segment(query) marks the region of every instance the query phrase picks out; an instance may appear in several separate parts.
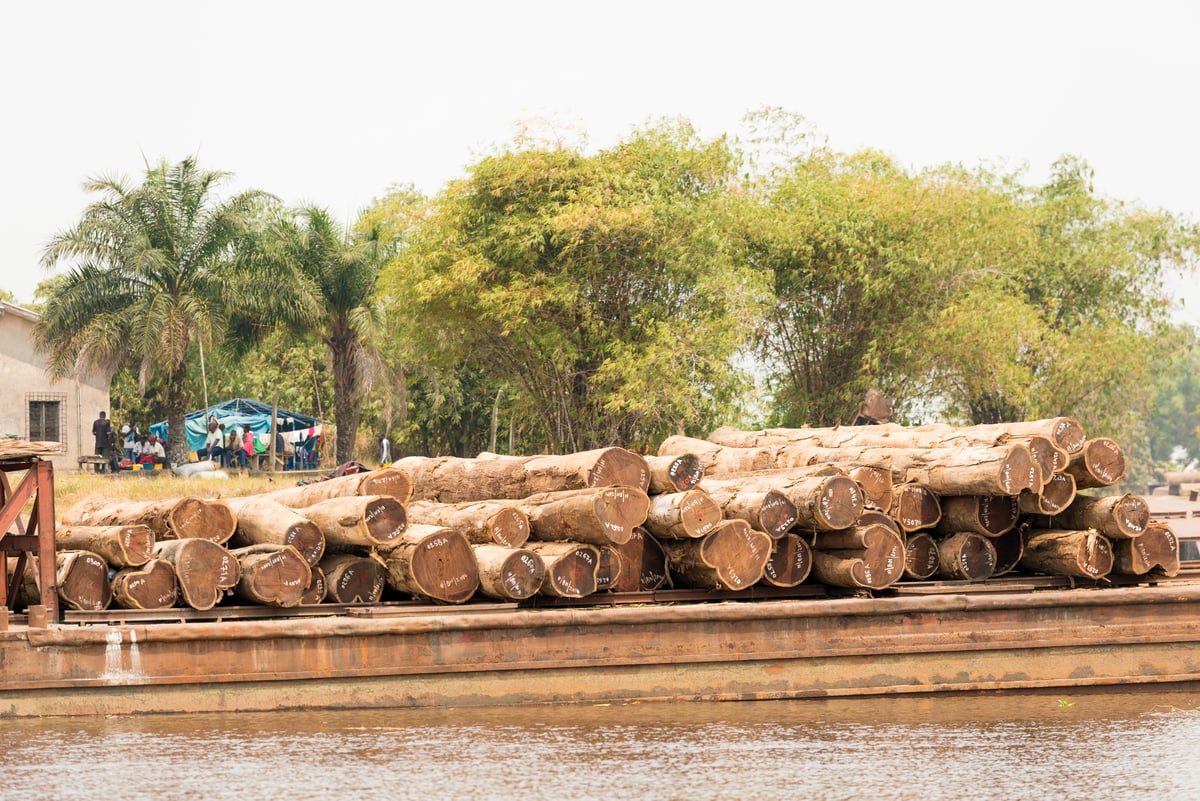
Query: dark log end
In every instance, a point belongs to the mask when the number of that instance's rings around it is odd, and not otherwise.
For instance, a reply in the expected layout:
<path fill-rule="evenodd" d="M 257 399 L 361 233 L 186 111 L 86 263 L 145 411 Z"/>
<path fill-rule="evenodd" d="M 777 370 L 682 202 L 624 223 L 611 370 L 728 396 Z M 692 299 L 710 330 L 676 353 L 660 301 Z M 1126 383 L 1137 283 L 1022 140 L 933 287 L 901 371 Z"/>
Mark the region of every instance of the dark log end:
<path fill-rule="evenodd" d="M 1086 434 L 1084 428 L 1078 420 L 1063 417 L 1057 420 L 1053 434 L 1053 442 L 1071 456 L 1083 449 L 1086 439 Z"/>
<path fill-rule="evenodd" d="M 606 591 L 612 589 L 625 570 L 623 558 L 615 546 L 598 545 L 599 557 L 596 574 L 596 591 Z"/>
<path fill-rule="evenodd" d="M 864 508 L 864 498 L 862 490 L 857 481 L 847 476 L 832 476 L 822 481 L 822 487 L 816 510 L 819 518 L 828 530 L 843 529 L 853 525 L 857 520 Z"/>
<path fill-rule="evenodd" d="M 115 601 L 122 607 L 138 609 L 161 609 L 173 607 L 178 599 L 178 583 L 175 570 L 171 563 L 162 559 L 152 559 L 142 566 L 119 571 L 113 578 L 112 583 Z"/>
<path fill-rule="evenodd" d="M 863 565 L 863 586 L 872 589 L 883 589 L 893 584 L 901 578 L 905 568 L 906 556 L 904 539 L 886 526 L 869 526 L 864 534 L 865 550 L 862 555 Z"/>
<path fill-rule="evenodd" d="M 763 572 L 762 582 L 770 586 L 789 588 L 801 584 L 810 574 L 812 566 L 812 551 L 808 544 L 798 535 L 788 533 L 774 542 L 771 553 Z"/>
<path fill-rule="evenodd" d="M 761 530 L 765 531 L 771 538 L 778 538 L 793 527 L 797 523 L 798 514 L 796 506 L 787 496 L 780 492 L 772 490 L 767 493 L 759 509 L 758 520 Z"/>
<path fill-rule="evenodd" d="M 194 539 L 180 540 L 174 563 L 184 601 L 193 608 L 202 611 L 212 608 L 221 598 L 226 590 L 236 586 L 240 578 L 240 566 L 236 558 L 225 548 L 209 540 Z"/>
<path fill-rule="evenodd" d="M 1124 477 L 1126 469 L 1126 460 L 1123 452 L 1119 445 L 1114 440 L 1106 438 L 1098 438 L 1089 441 L 1084 445 L 1083 460 L 1087 474 L 1097 482 L 1094 486 L 1109 486 L 1118 482 Z"/>
<path fill-rule="evenodd" d="M 1029 438 L 1026 443 L 1030 450 L 1034 463 L 1039 466 L 1044 481 L 1048 477 L 1064 470 L 1069 462 L 1069 455 L 1066 451 L 1059 448 L 1048 437 L 1035 436 Z"/>
<path fill-rule="evenodd" d="M 1013 571 L 1019 564 L 1024 552 L 1024 538 L 1019 528 L 1014 525 L 1004 532 L 991 538 L 992 544 L 996 552 L 996 566 L 992 576 L 999 576 Z"/>
<path fill-rule="evenodd" d="M 324 554 L 326 542 L 323 534 L 318 526 L 310 521 L 305 520 L 291 525 L 285 533 L 284 542 L 297 550 L 308 565 L 316 565 Z"/>
<path fill-rule="evenodd" d="M 1066 473 L 1056 473 L 1051 476 L 1050 480 L 1044 482 L 1042 493 L 1038 497 L 1038 505 L 1041 513 L 1051 515 L 1057 514 L 1070 506 L 1076 496 L 1076 483 L 1074 477 Z"/>
<path fill-rule="evenodd" d="M 991 577 L 995 571 L 997 559 L 996 551 L 990 539 L 974 532 L 959 532 L 936 543 L 939 555 L 938 575 L 948 579 L 961 579 L 976 581 Z"/>
<path fill-rule="evenodd" d="M 678 491 L 687 491 L 697 486 L 703 477 L 704 469 L 700 458 L 695 454 L 688 453 L 674 457 L 667 471 L 667 475 L 672 486 Z"/>
<path fill-rule="evenodd" d="M 891 470 L 879 467 L 858 466 L 849 470 L 849 475 L 859 483 L 864 496 L 864 507 L 886 512 L 890 508 L 893 497 L 894 484 Z"/>
<path fill-rule="evenodd" d="M 611 590 L 619 592 L 634 592 L 658 589 L 665 583 L 667 574 L 667 559 L 665 551 L 655 538 L 643 528 L 635 528 L 629 542 L 615 546 L 621 555 L 624 569 Z"/>
<path fill-rule="evenodd" d="M 238 596 L 256 603 L 283 608 L 298 606 L 311 580 L 311 570 L 307 561 L 297 550 L 289 546 L 273 546 L 274 552 L 259 551 L 252 547 L 236 553 L 241 567 L 241 578 L 237 590 Z"/>
<path fill-rule="evenodd" d="M 407 527 L 407 520 L 404 506 L 393 497 L 385 496 L 379 496 L 368 502 L 364 508 L 363 520 L 372 538 L 382 544 L 392 542 L 401 536 Z"/>
<path fill-rule="evenodd" d="M 530 534 L 530 525 L 527 515 L 519 509 L 510 507 L 499 511 L 489 517 L 485 524 L 491 541 L 497 544 L 512 548 L 520 548 L 528 541 Z"/>
<path fill-rule="evenodd" d="M 598 550 L 592 546 L 580 545 L 560 558 L 547 561 L 542 591 L 550 595 L 572 598 L 578 598 L 593 594 L 596 590 L 596 575 L 599 557 Z"/>
<path fill-rule="evenodd" d="M 501 568 L 500 582 L 507 597 L 513 600 L 521 600 L 531 597 L 537 592 L 545 578 L 546 568 L 544 561 L 537 554 L 525 549 L 518 549 L 506 557 Z"/>
<path fill-rule="evenodd" d="M 310 580 L 300 600 L 300 605 L 317 605 L 323 602 L 327 596 L 327 582 L 324 572 L 319 565 L 311 565 L 311 571 Z"/>
<path fill-rule="evenodd" d="M 376 560 L 371 558 L 346 554 L 337 554 L 331 557 L 326 556 L 319 567 L 326 576 L 327 597 L 335 603 L 375 603 L 379 601 L 386 582 L 386 568 Z"/>
<path fill-rule="evenodd" d="M 57 556 L 58 569 L 57 576 L 59 598 L 68 606 L 76 610 L 93 611 L 105 609 L 111 604 L 112 592 L 108 574 L 108 565 L 102 557 L 89 551 L 60 552 Z"/>
<path fill-rule="evenodd" d="M 917 580 L 925 580 L 930 578 L 937 572 L 938 564 L 938 550 L 933 537 L 925 533 L 916 533 L 907 537 L 905 548 L 905 577 Z"/>
<path fill-rule="evenodd" d="M 454 529 L 442 528 L 423 537 L 416 545 L 411 554 L 411 577 L 421 595 L 436 600 L 452 603 L 461 603 L 469 599 L 476 591 L 479 583 L 478 566 L 472 549 L 466 537 Z"/>
<path fill-rule="evenodd" d="M 977 502 L 977 519 L 984 531 L 991 536 L 998 536 L 1013 529 L 1018 521 L 1020 512 L 1018 498 L 1014 496 L 980 496 Z"/>
<path fill-rule="evenodd" d="M 771 537 L 763 532 L 752 529 L 749 524 L 741 520 L 727 520 L 706 537 L 701 546 L 701 554 L 705 563 L 714 567 L 723 588 L 731 590 L 742 590 L 756 583 L 761 579 L 771 552 Z"/>
<path fill-rule="evenodd" d="M 936 493 L 926 487 L 915 484 L 907 484 L 896 487 L 892 508 L 892 515 L 903 531 L 908 532 L 932 527 L 938 523 L 942 515 L 941 505 Z"/>
<path fill-rule="evenodd" d="M 146 564 L 153 557 L 153 548 L 156 540 L 153 531 L 147 526 L 141 525 L 122 526 L 119 537 L 122 550 L 126 556 L 129 567 Z"/>
<path fill-rule="evenodd" d="M 641 456 L 629 450 L 621 448 L 608 448 L 597 458 L 588 475 L 588 486 L 594 488 L 612 486 L 625 486 L 634 487 L 645 493 L 649 488 L 650 476 L 649 466 Z"/>
<path fill-rule="evenodd" d="M 1010 447 L 1009 451 L 1001 463 L 997 479 L 998 494 L 1016 496 L 1023 490 L 1029 490 L 1035 493 L 1041 493 L 1043 476 L 1040 468 L 1035 462 L 1029 448 L 1023 445 L 1015 445 Z"/>
<path fill-rule="evenodd" d="M 1150 513 L 1148 505 L 1143 497 L 1135 495 L 1125 495 L 1117 503 L 1113 511 L 1114 519 L 1120 532 L 1125 534 L 1129 538 L 1135 538 L 1144 533 L 1150 521 Z"/>

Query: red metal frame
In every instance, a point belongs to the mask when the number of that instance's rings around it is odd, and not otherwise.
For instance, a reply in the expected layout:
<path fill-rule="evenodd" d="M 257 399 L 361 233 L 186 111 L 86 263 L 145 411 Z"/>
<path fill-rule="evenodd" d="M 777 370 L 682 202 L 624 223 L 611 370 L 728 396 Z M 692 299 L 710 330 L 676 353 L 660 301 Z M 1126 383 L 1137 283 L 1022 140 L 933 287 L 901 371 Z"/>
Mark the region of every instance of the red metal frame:
<path fill-rule="evenodd" d="M 16 554 L 17 560 L 12 586 L 9 586 L 6 564 L 0 570 L 0 604 L 13 610 L 31 554 L 37 554 L 41 605 L 46 609 L 47 621 L 59 621 L 59 607 L 56 583 L 53 463 L 35 458 L 23 458 L 0 461 L 0 554 L 6 561 L 9 554 Z M 14 491 L 9 481 L 8 473 L 25 471 L 25 475 Z M 28 528 L 22 518 L 23 506 L 32 499 Z"/>

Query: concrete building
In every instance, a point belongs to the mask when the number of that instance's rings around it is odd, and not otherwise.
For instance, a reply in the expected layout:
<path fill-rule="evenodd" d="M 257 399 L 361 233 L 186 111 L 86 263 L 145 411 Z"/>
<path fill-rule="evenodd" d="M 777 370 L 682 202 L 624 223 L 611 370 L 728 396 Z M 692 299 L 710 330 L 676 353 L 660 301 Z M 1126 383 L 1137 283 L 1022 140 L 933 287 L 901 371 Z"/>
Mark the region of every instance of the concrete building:
<path fill-rule="evenodd" d="M 62 452 L 50 458 L 56 471 L 79 470 L 79 455 L 94 453 L 91 425 L 102 409 L 109 414 L 111 376 L 92 371 L 78 377 L 54 381 L 46 373 L 46 356 L 35 349 L 33 331 L 38 318 L 37 313 L 11 303 L 0 301 L 0 436 L 11 436 L 32 441 L 56 441 L 62 444 Z"/>

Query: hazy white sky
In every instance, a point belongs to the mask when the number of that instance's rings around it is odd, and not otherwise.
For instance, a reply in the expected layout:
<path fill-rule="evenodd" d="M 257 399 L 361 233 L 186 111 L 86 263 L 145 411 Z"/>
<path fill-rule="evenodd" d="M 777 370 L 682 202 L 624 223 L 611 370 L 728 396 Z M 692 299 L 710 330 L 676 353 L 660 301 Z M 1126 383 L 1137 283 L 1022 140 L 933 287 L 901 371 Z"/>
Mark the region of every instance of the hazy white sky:
<path fill-rule="evenodd" d="M 149 160 L 198 154 L 202 167 L 235 173 L 228 191 L 259 187 L 290 203 L 317 202 L 347 221 L 393 184 L 410 182 L 433 193 L 490 145 L 510 140 L 520 120 L 546 116 L 585 130 L 593 147 L 610 146 L 648 118 L 682 114 L 708 136 L 734 132 L 746 111 L 770 104 L 805 115 L 839 150 L 878 147 L 914 168 L 947 161 L 1028 164 L 1030 180 L 1042 179 L 1049 164 L 1065 152 L 1083 156 L 1095 167 L 1097 189 L 1109 196 L 1200 218 L 1200 111 L 1200 4 L 1193 2 L 890 2 L 626 2 L 310 2 L 177 2 L 0 0 L 0 285 L 27 301 L 44 273 L 36 265 L 47 238 L 76 220 L 89 199 L 79 187 L 87 176 L 118 173 L 137 179 Z M 1190 299 L 1187 318 L 1200 324 L 1200 277 L 1179 284 Z"/>

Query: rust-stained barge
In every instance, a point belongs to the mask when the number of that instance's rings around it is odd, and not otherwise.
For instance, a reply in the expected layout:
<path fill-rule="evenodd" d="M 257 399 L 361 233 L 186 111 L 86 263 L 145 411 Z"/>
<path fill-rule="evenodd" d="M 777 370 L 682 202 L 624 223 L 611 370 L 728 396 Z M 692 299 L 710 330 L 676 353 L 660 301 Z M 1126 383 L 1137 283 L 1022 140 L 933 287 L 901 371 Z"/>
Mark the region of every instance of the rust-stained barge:
<path fill-rule="evenodd" d="M 736 593 L 675 590 L 503 603 L 478 601 L 452 606 L 407 601 L 369 604 L 323 604 L 286 610 L 252 607 L 58 612 L 52 577 L 42 576 L 42 603 L 20 617 L 0 612 L 0 717 L 368 707 L 415 707 L 696 700 L 773 699 L 960 691 L 1027 690 L 1198 682 L 1200 672 L 1200 574 L 1185 571 L 1173 578 L 1145 576 L 1120 583 L 1031 576 L 980 581 L 900 582 L 871 597 L 808 584 L 786 589 L 755 587 Z M 49 470 L 34 458 L 21 466 L 27 477 L 14 493 L 4 478 L 4 521 L 21 525 L 16 506 L 33 501 L 30 530 L 0 536 L 0 550 L 46 555 L 45 532 L 54 530 Z"/>

